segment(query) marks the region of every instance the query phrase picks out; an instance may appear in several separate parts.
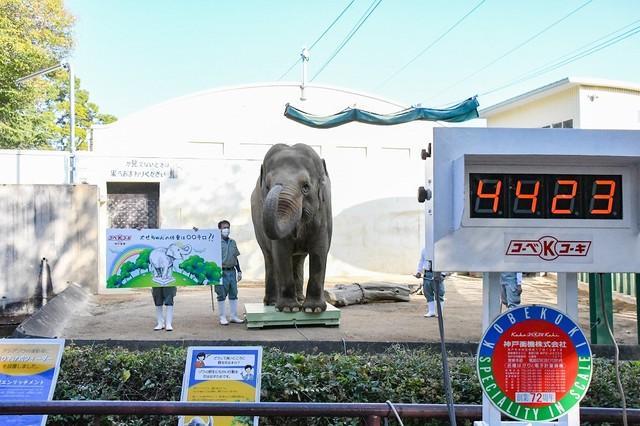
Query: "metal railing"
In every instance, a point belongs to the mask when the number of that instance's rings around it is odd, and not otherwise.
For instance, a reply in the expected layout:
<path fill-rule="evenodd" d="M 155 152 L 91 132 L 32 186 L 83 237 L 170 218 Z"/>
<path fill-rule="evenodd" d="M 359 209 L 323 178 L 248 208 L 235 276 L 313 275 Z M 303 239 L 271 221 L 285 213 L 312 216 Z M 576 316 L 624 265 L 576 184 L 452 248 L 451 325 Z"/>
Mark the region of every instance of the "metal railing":
<path fill-rule="evenodd" d="M 212 415 L 227 416 L 231 415 L 271 417 L 338 417 L 361 418 L 366 426 L 379 426 L 382 418 L 395 418 L 391 405 L 384 403 L 296 403 L 274 402 L 249 403 L 149 401 L 45 401 L 41 402 L 0 402 L 0 415 L 87 415 L 100 416 L 113 415 L 136 416 L 159 416 Z M 448 410 L 446 404 L 392 404 L 401 418 L 411 418 L 448 419 Z M 622 422 L 623 410 L 618 408 L 580 407 L 581 421 L 600 422 Z M 456 419 L 480 419 L 482 415 L 482 405 L 460 405 L 455 405 Z M 640 423 L 640 409 L 627 409 L 629 423 Z"/>

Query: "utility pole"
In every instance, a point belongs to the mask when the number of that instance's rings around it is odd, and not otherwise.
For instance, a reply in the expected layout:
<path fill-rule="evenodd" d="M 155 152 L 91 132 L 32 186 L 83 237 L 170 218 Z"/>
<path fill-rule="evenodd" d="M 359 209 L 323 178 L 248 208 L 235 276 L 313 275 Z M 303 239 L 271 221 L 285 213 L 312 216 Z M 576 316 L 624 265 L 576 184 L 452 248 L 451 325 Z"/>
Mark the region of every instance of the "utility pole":
<path fill-rule="evenodd" d="M 70 154 L 69 163 L 69 169 L 68 184 L 76 184 L 76 155 L 75 132 L 75 80 L 73 67 L 70 62 L 63 62 L 50 67 L 43 69 L 21 78 L 17 79 L 15 83 L 21 83 L 29 80 L 33 78 L 53 72 L 63 68 L 68 72 L 69 80 L 69 104 L 70 126 L 70 133 L 69 150 Z"/>
<path fill-rule="evenodd" d="M 300 57 L 301 55 L 302 65 L 302 81 L 300 87 L 301 91 L 300 100 L 305 102 L 306 98 L 304 92 L 306 82 L 307 68 L 307 64 L 309 61 L 310 56 L 309 51 L 306 47 L 304 47 L 301 52 Z"/>

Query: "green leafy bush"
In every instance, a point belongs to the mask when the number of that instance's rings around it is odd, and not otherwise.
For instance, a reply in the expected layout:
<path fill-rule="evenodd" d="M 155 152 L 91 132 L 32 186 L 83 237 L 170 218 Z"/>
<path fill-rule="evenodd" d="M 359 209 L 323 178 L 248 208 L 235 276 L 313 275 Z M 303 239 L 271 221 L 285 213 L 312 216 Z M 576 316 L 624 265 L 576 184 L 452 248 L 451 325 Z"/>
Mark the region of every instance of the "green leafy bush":
<path fill-rule="evenodd" d="M 409 350 L 398 346 L 380 354 L 353 353 L 343 354 L 314 354 L 286 353 L 276 349 L 264 350 L 261 400 L 272 402 L 384 402 L 388 400 L 397 403 L 445 403 L 440 355 L 426 350 Z M 163 347 L 145 351 L 133 351 L 119 348 L 70 346 L 66 348 L 54 398 L 60 400 L 179 400 L 186 353 L 184 348 Z M 591 387 L 582 404 L 586 406 L 620 407 L 620 398 L 616 387 L 614 365 L 610 360 L 596 359 Z M 455 403 L 480 404 L 482 394 L 477 378 L 473 357 L 451 357 L 449 361 Z M 621 369 L 628 407 L 640 407 L 640 361 L 622 362 Z M 101 420 L 101 425 L 176 425 L 176 418 L 155 416 L 135 417 L 104 416 Z M 359 425 L 359 419 L 293 419 L 261 418 L 261 425 Z M 92 416 L 51 416 L 48 424 L 55 425 L 92 424 Z M 447 424 L 441 423 L 403 419 L 405 424 Z"/>

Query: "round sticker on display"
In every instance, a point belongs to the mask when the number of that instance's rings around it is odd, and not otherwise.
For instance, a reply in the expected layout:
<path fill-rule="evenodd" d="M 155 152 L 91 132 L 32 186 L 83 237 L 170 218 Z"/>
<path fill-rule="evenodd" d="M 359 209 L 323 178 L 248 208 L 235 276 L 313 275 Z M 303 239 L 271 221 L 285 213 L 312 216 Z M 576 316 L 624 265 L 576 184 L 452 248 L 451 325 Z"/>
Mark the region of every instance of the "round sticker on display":
<path fill-rule="evenodd" d="M 538 305 L 519 306 L 502 314 L 486 330 L 480 343 L 477 356 L 477 370 L 483 392 L 498 410 L 515 419 L 526 421 L 547 421 L 556 419 L 578 404 L 587 392 L 592 376 L 592 355 L 588 341 L 579 326 L 564 313 L 554 308 Z"/>

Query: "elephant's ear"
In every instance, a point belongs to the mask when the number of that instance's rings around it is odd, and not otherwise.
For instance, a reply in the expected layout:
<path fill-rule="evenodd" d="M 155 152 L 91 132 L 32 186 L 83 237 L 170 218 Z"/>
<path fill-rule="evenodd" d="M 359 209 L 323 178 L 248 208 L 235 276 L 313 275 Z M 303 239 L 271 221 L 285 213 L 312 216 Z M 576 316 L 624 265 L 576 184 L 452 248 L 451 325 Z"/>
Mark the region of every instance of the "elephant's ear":
<path fill-rule="evenodd" d="M 320 184 L 318 186 L 318 198 L 320 202 L 324 202 L 325 201 L 324 197 L 325 193 L 325 186 L 327 182 L 328 174 L 326 164 L 324 159 L 322 159 L 322 163 L 324 174 L 320 180 Z"/>
<path fill-rule="evenodd" d="M 264 188 L 264 164 L 262 164 L 260 170 L 260 177 L 259 179 L 260 183 L 260 187 L 263 188 Z"/>

